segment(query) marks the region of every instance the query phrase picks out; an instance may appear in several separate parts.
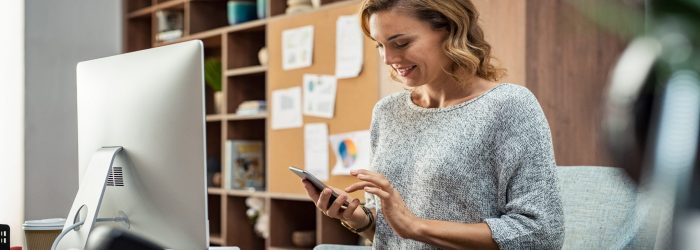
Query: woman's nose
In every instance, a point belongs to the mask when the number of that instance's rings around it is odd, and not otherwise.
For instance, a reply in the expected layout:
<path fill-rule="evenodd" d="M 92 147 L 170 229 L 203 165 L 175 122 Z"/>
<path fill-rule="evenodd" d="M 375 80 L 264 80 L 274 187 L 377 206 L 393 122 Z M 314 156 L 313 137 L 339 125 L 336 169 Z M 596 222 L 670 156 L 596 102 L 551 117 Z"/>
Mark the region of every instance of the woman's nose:
<path fill-rule="evenodd" d="M 395 63 L 399 61 L 399 57 L 398 53 L 395 52 L 390 49 L 385 48 L 382 50 L 382 54 L 383 60 L 386 65 L 390 65 Z"/>

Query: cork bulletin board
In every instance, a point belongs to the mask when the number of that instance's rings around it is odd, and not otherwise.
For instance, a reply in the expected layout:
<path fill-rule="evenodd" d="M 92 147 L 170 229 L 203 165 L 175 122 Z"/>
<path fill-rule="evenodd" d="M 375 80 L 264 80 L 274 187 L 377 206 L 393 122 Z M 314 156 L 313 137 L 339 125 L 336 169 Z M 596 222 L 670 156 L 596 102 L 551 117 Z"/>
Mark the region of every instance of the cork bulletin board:
<path fill-rule="evenodd" d="M 269 56 L 267 87 L 267 99 L 272 101 L 271 92 L 276 90 L 302 86 L 303 74 L 335 75 L 336 21 L 339 16 L 356 14 L 359 7 L 359 1 L 347 1 L 328 5 L 317 11 L 296 15 L 286 16 L 270 20 L 268 24 L 267 40 Z M 369 129 L 373 106 L 379 99 L 380 74 L 381 66 L 378 54 L 371 39 L 365 38 L 364 51 L 364 64 L 359 77 L 347 79 L 338 79 L 334 118 L 329 119 L 307 116 L 303 116 L 303 123 L 327 123 L 329 135 Z M 290 164 L 304 169 L 304 127 L 278 130 L 272 130 L 268 122 L 267 131 L 267 174 L 268 192 L 304 196 L 305 192 L 299 178 L 287 169 Z M 307 25 L 314 25 L 314 39 L 313 62 L 310 67 L 284 71 L 282 67 L 282 34 L 284 30 L 300 27 Z M 327 185 L 343 188 L 356 181 L 355 177 L 330 175 Z M 329 174 L 335 163 L 336 159 L 329 144 Z M 355 197 L 361 197 L 361 192 L 356 192 Z"/>

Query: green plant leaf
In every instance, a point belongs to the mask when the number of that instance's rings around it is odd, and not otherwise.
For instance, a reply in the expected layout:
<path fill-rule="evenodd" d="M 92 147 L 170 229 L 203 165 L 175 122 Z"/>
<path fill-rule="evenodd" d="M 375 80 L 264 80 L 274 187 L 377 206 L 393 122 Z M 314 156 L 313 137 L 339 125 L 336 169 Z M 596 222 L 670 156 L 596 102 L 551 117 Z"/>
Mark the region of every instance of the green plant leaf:
<path fill-rule="evenodd" d="M 216 58 L 209 58 L 205 60 L 204 66 L 205 80 L 206 84 L 210 87 L 215 91 L 222 91 L 222 64 L 220 59 Z"/>

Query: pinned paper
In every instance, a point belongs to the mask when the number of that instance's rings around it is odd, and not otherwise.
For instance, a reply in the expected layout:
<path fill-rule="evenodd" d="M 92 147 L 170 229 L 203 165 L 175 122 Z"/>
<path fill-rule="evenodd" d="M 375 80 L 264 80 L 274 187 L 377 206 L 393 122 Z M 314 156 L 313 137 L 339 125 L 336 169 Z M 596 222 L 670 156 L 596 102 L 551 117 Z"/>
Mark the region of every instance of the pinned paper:
<path fill-rule="evenodd" d="M 308 67 L 312 65 L 314 32 L 314 27 L 310 25 L 292 29 L 286 30 L 282 32 L 282 43 L 283 69 L 288 70 Z"/>
<path fill-rule="evenodd" d="M 304 166 L 305 170 L 317 177 L 319 180 L 324 181 L 328 180 L 329 176 L 329 158 L 328 135 L 328 128 L 326 123 L 314 123 L 312 124 L 306 124 L 304 128 L 304 146 L 305 164 Z"/>
<path fill-rule="evenodd" d="M 331 174 L 338 175 L 349 175 L 351 170 L 360 169 L 368 169 L 370 162 L 370 132 L 366 130 L 364 131 L 359 131 L 341 134 L 331 135 L 330 138 L 331 145 L 336 157 L 336 163 Z"/>
<path fill-rule="evenodd" d="M 359 25 L 360 21 L 358 15 L 352 15 L 350 16 L 340 16 L 337 21 L 336 26 L 336 68 L 335 72 L 336 77 L 340 79 L 358 77 L 363 67 L 364 41 L 364 37 Z"/>
<path fill-rule="evenodd" d="M 272 129 L 280 129 L 301 127 L 303 122 L 301 111 L 301 88 L 299 87 L 287 88 L 289 89 L 276 90 L 272 92 L 272 118 L 271 125 Z"/>
<path fill-rule="evenodd" d="M 303 77 L 303 89 L 304 87 L 303 96 L 303 111 L 304 115 L 315 116 L 325 118 L 333 118 L 334 114 L 336 96 L 337 82 L 335 77 L 326 75 L 322 76 L 311 74 L 305 74 Z"/>

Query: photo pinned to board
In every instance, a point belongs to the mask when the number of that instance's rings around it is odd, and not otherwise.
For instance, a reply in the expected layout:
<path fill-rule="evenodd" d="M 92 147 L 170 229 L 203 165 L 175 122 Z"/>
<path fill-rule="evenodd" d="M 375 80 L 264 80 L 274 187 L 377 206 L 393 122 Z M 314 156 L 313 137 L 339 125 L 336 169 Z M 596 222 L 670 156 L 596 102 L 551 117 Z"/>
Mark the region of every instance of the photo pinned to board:
<path fill-rule="evenodd" d="M 351 170 L 360 169 L 365 169 L 369 168 L 370 162 L 370 134 L 368 130 L 358 131 L 340 134 L 331 135 L 330 140 L 336 159 L 336 163 L 332 171 L 332 175 L 349 175 Z"/>

